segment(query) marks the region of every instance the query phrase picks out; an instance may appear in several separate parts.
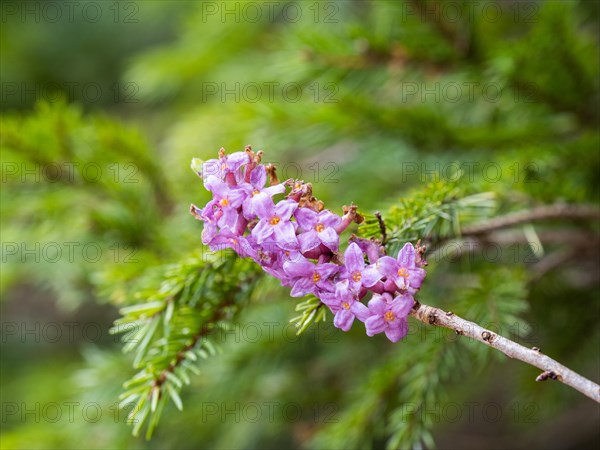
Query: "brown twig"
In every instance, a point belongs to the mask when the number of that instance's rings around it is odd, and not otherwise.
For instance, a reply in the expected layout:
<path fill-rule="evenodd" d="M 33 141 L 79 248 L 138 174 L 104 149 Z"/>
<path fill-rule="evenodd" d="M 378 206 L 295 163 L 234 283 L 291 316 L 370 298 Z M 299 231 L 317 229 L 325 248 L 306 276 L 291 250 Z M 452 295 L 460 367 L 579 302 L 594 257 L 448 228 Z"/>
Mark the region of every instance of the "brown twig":
<path fill-rule="evenodd" d="M 385 246 L 387 242 L 387 236 L 385 223 L 380 212 L 378 211 L 374 213 L 377 219 L 382 237 L 381 240 L 381 244 Z"/>
<path fill-rule="evenodd" d="M 480 224 L 464 227 L 461 234 L 464 236 L 468 235 L 473 236 L 484 234 L 498 229 L 510 227 L 524 223 L 540 220 L 556 219 L 560 218 L 565 219 L 587 219 L 600 218 L 600 209 L 595 206 L 589 205 L 557 204 L 537 207 L 529 210 L 521 211 L 495 218 Z"/>
<path fill-rule="evenodd" d="M 529 349 L 496 333 L 486 329 L 474 323 L 461 318 L 450 312 L 446 312 L 441 309 L 417 303 L 409 315 L 424 323 L 454 330 L 457 334 L 466 336 L 490 346 L 502 352 L 512 358 L 518 359 L 542 370 L 542 374 L 536 378 L 536 381 L 543 381 L 549 379 L 554 379 L 577 390 L 600 404 L 600 386 L 592 381 L 587 379 L 540 352 L 538 348 Z"/>

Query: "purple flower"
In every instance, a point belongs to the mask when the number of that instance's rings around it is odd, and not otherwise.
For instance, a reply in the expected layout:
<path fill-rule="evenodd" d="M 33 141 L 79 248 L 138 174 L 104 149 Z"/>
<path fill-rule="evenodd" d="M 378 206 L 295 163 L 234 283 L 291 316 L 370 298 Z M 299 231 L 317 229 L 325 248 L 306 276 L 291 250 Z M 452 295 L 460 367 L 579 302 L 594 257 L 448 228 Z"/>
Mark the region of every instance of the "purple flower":
<path fill-rule="evenodd" d="M 351 243 L 346 250 L 344 254 L 344 258 L 345 262 L 344 267 L 343 279 L 348 279 L 350 288 L 358 292 L 362 286 L 368 288 L 372 286 L 380 280 L 382 276 L 380 272 L 376 269 L 374 265 L 366 266 L 364 260 L 364 256 L 358 245 L 355 243 Z"/>
<path fill-rule="evenodd" d="M 293 260 L 288 261 L 283 264 L 283 269 L 293 283 L 293 288 L 291 292 L 291 297 L 298 297 L 306 295 L 310 293 L 317 295 L 321 292 L 333 291 L 334 286 L 330 278 L 339 271 L 339 265 L 331 263 L 314 264 L 298 253 Z"/>
<path fill-rule="evenodd" d="M 246 192 L 246 198 L 243 202 L 243 212 L 245 217 L 249 220 L 256 218 L 256 206 L 261 200 L 261 195 L 271 197 L 276 194 L 283 193 L 285 192 L 285 185 L 282 183 L 264 188 L 266 181 L 266 169 L 262 164 L 254 168 L 250 174 L 250 182 L 240 183 L 239 188 Z"/>
<path fill-rule="evenodd" d="M 377 261 L 377 265 L 381 273 L 387 277 L 386 288 L 388 291 L 394 289 L 394 285 L 388 282 L 393 281 L 399 290 L 414 295 L 420 287 L 426 275 L 426 271 L 422 268 L 416 265 L 416 251 L 411 243 L 406 243 L 398 255 L 397 259 L 387 256 L 382 257 Z"/>
<path fill-rule="evenodd" d="M 397 342 L 407 334 L 408 330 L 407 316 L 415 302 L 410 295 L 400 295 L 392 300 L 392 296 L 388 292 L 381 295 L 374 294 L 367 307 L 360 303 L 355 308 L 357 317 L 365 323 L 367 335 L 372 336 L 379 333 L 384 332 L 390 341 Z"/>
<path fill-rule="evenodd" d="M 344 280 L 336 284 L 334 293 L 324 292 L 319 297 L 324 304 L 327 305 L 334 314 L 334 325 L 344 331 L 348 331 L 351 327 L 354 321 L 357 312 L 360 313 L 360 306 L 366 309 L 357 299 L 357 294 L 350 289 L 348 280 Z"/>
<path fill-rule="evenodd" d="M 255 211 L 260 220 L 256 226 L 252 229 L 252 235 L 255 236 L 258 244 L 262 244 L 268 239 L 273 236 L 276 244 L 281 248 L 285 250 L 295 250 L 299 246 L 296 238 L 294 225 L 290 220 L 292 214 L 299 204 L 290 200 L 281 200 L 276 206 L 268 195 L 260 195 L 255 204 Z"/>
<path fill-rule="evenodd" d="M 318 213 L 306 207 L 302 207 L 295 210 L 295 215 L 298 225 L 304 232 L 298 236 L 298 241 L 302 252 L 306 252 L 315 248 L 322 244 L 331 250 L 336 251 L 339 245 L 339 236 L 335 229 L 341 222 L 341 218 L 330 211 L 324 210 Z"/>
<path fill-rule="evenodd" d="M 207 187 L 213 194 L 213 200 L 208 203 L 204 209 L 209 207 L 213 210 L 212 214 L 208 211 L 206 217 L 214 221 L 221 228 L 228 228 L 240 235 L 245 231 L 247 221 L 241 215 L 238 210 L 246 196 L 246 192 L 236 187 L 231 187 L 213 176 L 210 176 L 205 183 Z"/>
<path fill-rule="evenodd" d="M 208 245 L 209 242 L 216 237 L 219 231 L 217 224 L 217 220 L 221 217 L 222 213 L 219 208 L 218 204 L 215 200 L 211 200 L 202 209 L 192 204 L 190 208 L 190 212 L 195 218 L 204 222 L 203 229 L 201 235 L 203 244 Z"/>
<path fill-rule="evenodd" d="M 222 181 L 225 181 L 228 173 L 233 173 L 237 182 L 242 180 L 241 166 L 250 162 L 250 158 L 247 152 L 235 152 L 229 155 L 225 155 L 223 150 L 223 148 L 219 158 L 206 161 L 202 163 L 202 172 L 197 174 L 202 177 L 205 182 L 207 181 L 209 177 L 213 176 Z"/>
<path fill-rule="evenodd" d="M 223 228 L 207 243 L 212 251 L 216 251 L 223 250 L 227 248 L 232 248 L 241 258 L 249 257 L 255 260 L 258 258 L 257 252 L 250 243 L 247 238 L 235 234 L 228 228 Z"/>
<path fill-rule="evenodd" d="M 249 220 L 255 219 L 257 215 L 256 208 L 259 203 L 263 201 L 264 197 L 270 198 L 274 195 L 285 191 L 285 188 L 283 184 L 279 184 L 274 186 L 268 187 L 262 190 L 252 189 L 249 194 L 249 195 L 243 203 L 243 213 L 245 218 Z"/>

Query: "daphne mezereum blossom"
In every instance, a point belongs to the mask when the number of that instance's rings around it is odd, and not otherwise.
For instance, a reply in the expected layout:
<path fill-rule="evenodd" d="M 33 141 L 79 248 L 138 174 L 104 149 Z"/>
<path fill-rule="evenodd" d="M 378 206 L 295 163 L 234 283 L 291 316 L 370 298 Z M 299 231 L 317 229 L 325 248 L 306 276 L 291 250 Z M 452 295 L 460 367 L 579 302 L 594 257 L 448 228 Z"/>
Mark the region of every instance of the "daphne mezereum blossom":
<path fill-rule="evenodd" d="M 329 263 L 318 264 L 311 262 L 300 254 L 294 260 L 290 260 L 284 263 L 283 268 L 285 272 L 293 283 L 293 288 L 290 295 L 293 297 L 300 297 L 311 293 L 319 296 L 321 292 L 329 292 L 334 290 L 334 286 L 331 277 L 339 272 L 339 267 L 337 264 Z"/>
<path fill-rule="evenodd" d="M 408 295 L 400 295 L 392 299 L 392 295 L 388 293 L 381 294 L 374 294 L 367 307 L 361 303 L 355 306 L 356 316 L 365 323 L 367 335 L 370 336 L 384 332 L 390 341 L 397 342 L 407 334 L 408 329 L 407 316 L 414 304 L 414 300 L 412 296 Z"/>
<path fill-rule="evenodd" d="M 219 153 L 219 158 L 206 161 L 201 164 L 201 171 L 196 173 L 205 181 L 210 177 L 213 176 L 222 181 L 226 181 L 228 177 L 228 174 L 233 174 L 236 182 L 243 180 L 242 166 L 250 162 L 250 158 L 247 152 L 235 152 L 229 155 L 225 154 L 224 149 L 221 149 Z M 193 167 L 199 166 L 193 162 L 193 163 Z"/>
<path fill-rule="evenodd" d="M 425 270 L 416 264 L 416 251 L 414 247 L 411 243 L 406 243 L 399 253 L 397 259 L 387 256 L 381 257 L 377 262 L 377 266 L 380 272 L 387 277 L 386 290 L 393 291 L 395 287 L 402 292 L 406 292 L 412 295 L 416 293 L 421 286 L 426 274 Z M 395 285 L 389 284 L 391 280 Z"/>
<path fill-rule="evenodd" d="M 298 248 L 298 244 L 295 232 L 295 225 L 290 219 L 294 210 L 299 206 L 296 202 L 289 200 L 281 200 L 276 206 L 270 196 L 260 196 L 256 203 L 255 208 L 256 213 L 260 220 L 252 231 L 252 235 L 256 237 L 258 245 L 273 237 L 276 244 L 283 250 L 294 250 Z"/>
<path fill-rule="evenodd" d="M 364 254 L 356 243 L 351 243 L 346 250 L 344 254 L 344 269 L 342 275 L 342 279 L 348 279 L 350 288 L 356 291 L 360 291 L 361 285 L 367 288 L 371 287 L 381 279 L 382 275 L 373 265 L 366 266 L 364 259 Z"/>
<path fill-rule="evenodd" d="M 379 241 L 352 236 L 342 256 L 340 249 L 340 235 L 353 223 L 359 223 L 362 219 L 355 205 L 343 206 L 343 217 L 325 209 L 323 203 L 312 195 L 312 185 L 299 180 L 289 180 L 279 184 L 274 167 L 260 164 L 262 152 L 254 153 L 249 145 L 244 152 L 235 152 L 227 156 L 222 148 L 218 158 L 204 162 L 195 159 L 191 162 L 193 170 L 202 177 L 206 188 L 214 196 L 202 209 L 192 205 L 190 211 L 195 218 L 203 222 L 202 242 L 213 250 L 233 249 L 240 257 L 252 259 L 284 286 L 291 287 L 291 297 L 313 294 L 334 313 L 334 325 L 347 332 L 357 318 L 364 323 L 369 336 L 384 332 L 393 343 L 407 334 L 407 317 L 414 303 L 414 297 L 421 285 L 425 276 L 424 248 L 407 243 L 396 258 L 385 256 L 385 248 Z M 366 307 L 361 301 L 368 295 L 373 296 Z M 287 186 L 291 191 L 285 196 Z M 271 185 L 266 187 L 268 177 Z M 365 264 L 366 255 L 370 264 Z"/>
<path fill-rule="evenodd" d="M 295 212 L 295 217 L 299 226 L 303 231 L 298 238 L 301 251 L 306 252 L 315 248 L 322 244 L 332 251 L 337 251 L 339 244 L 339 236 L 335 229 L 341 223 L 341 218 L 328 210 L 317 212 L 307 208 L 298 208 Z"/>
<path fill-rule="evenodd" d="M 357 299 L 358 294 L 351 289 L 348 280 L 337 282 L 334 293 L 326 292 L 321 293 L 320 298 L 325 305 L 327 305 L 334 314 L 334 326 L 348 332 L 358 314 L 362 312 L 359 305 L 364 307 Z"/>

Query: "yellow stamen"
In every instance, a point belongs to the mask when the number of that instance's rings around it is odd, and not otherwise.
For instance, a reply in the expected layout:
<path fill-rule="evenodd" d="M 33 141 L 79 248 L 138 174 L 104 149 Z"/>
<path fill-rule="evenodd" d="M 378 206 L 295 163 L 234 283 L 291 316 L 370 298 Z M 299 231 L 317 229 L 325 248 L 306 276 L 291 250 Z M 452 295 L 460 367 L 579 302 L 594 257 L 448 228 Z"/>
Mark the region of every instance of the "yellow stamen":
<path fill-rule="evenodd" d="M 348 302 L 343 302 L 342 305 L 343 308 L 347 310 L 351 309 L 350 308 L 350 306 Z"/>
<path fill-rule="evenodd" d="M 404 268 L 400 268 L 398 271 L 398 275 L 401 277 L 407 278 L 409 275 L 408 270 Z"/>
<path fill-rule="evenodd" d="M 229 205 L 229 203 L 228 199 L 224 198 L 220 200 L 219 203 L 221 206 L 225 206 Z"/>
<path fill-rule="evenodd" d="M 321 232 L 325 229 L 324 225 L 319 223 L 315 227 L 315 229 L 317 232 Z"/>
<path fill-rule="evenodd" d="M 352 274 L 352 280 L 355 282 L 360 282 L 361 280 L 361 273 L 357 271 Z"/>
<path fill-rule="evenodd" d="M 385 313 L 384 318 L 387 322 L 390 322 L 394 320 L 395 318 L 395 316 L 393 312 L 389 311 Z"/>
<path fill-rule="evenodd" d="M 314 272 L 316 273 L 314 273 L 312 278 L 314 283 L 316 283 L 320 281 L 321 277 L 318 273 Z"/>
<path fill-rule="evenodd" d="M 261 192 L 257 189 L 255 189 L 254 191 L 253 189 L 252 196 L 255 196 Z"/>
<path fill-rule="evenodd" d="M 281 219 L 279 217 L 275 216 L 270 219 L 270 224 L 273 225 L 277 225 L 280 221 Z"/>

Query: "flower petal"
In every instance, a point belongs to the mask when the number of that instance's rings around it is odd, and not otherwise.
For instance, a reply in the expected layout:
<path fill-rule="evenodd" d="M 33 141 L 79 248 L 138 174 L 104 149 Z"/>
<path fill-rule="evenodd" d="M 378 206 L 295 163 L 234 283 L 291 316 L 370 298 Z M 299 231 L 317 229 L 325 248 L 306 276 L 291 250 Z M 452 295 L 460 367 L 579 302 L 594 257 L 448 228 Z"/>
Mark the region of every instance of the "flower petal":
<path fill-rule="evenodd" d="M 332 263 L 321 263 L 316 266 L 316 270 L 317 272 L 321 277 L 321 279 L 325 279 L 328 278 L 339 271 L 339 265 Z"/>
<path fill-rule="evenodd" d="M 413 269 L 409 269 L 409 276 L 408 280 L 411 287 L 416 289 L 420 288 L 424 279 L 426 275 L 426 271 L 424 269 L 420 268 L 417 268 Z"/>
<path fill-rule="evenodd" d="M 407 323 L 405 319 L 404 320 L 398 321 L 398 323 L 392 327 L 386 328 L 385 333 L 388 339 L 392 342 L 396 343 L 406 335 L 408 330 Z"/>
<path fill-rule="evenodd" d="M 390 308 L 396 317 L 405 317 L 408 315 L 414 304 L 414 299 L 409 295 L 398 295 L 391 303 Z"/>
<path fill-rule="evenodd" d="M 341 217 L 335 214 L 328 210 L 323 210 L 318 215 L 317 222 L 322 224 L 328 228 L 334 228 L 339 225 L 341 221 Z"/>
<path fill-rule="evenodd" d="M 230 203 L 230 206 L 237 209 L 248 196 L 248 193 L 243 189 L 235 188 L 237 189 L 230 189 L 228 193 L 227 197 Z"/>
<path fill-rule="evenodd" d="M 344 331 L 348 331 L 351 327 L 353 323 L 355 318 L 354 314 L 350 311 L 342 308 L 334 315 L 334 326 L 343 330 Z"/>
<path fill-rule="evenodd" d="M 410 268 L 415 268 L 415 263 L 416 251 L 411 243 L 406 243 L 399 253 L 397 260 L 401 267 Z"/>
<path fill-rule="evenodd" d="M 298 244 L 295 233 L 294 228 L 291 222 L 287 222 L 281 221 L 280 223 L 272 227 L 274 231 L 276 243 L 282 248 L 286 250 L 293 250 L 297 248 Z"/>
<path fill-rule="evenodd" d="M 362 272 L 361 281 L 362 285 L 366 287 L 371 287 L 381 279 L 382 275 L 379 270 L 377 270 L 375 265 L 370 265 L 365 268 Z"/>
<path fill-rule="evenodd" d="M 250 159 L 248 153 L 244 152 L 234 152 L 227 156 L 226 161 L 226 170 L 233 172 L 237 170 L 240 166 L 244 164 L 249 163 Z"/>
<path fill-rule="evenodd" d="M 351 310 L 356 317 L 361 321 L 364 322 L 370 317 L 370 313 L 368 308 L 363 304 L 360 302 L 354 302 L 351 306 L 350 310 Z"/>
<path fill-rule="evenodd" d="M 257 225 L 253 228 L 252 232 L 252 236 L 256 238 L 258 244 L 261 244 L 270 237 L 272 236 L 273 232 L 273 227 L 269 224 L 267 220 L 260 220 Z"/>
<path fill-rule="evenodd" d="M 254 213 L 257 214 L 260 219 L 264 219 L 269 220 L 274 216 L 274 205 L 273 201 L 269 195 L 261 193 L 253 197 L 253 205 Z"/>
<path fill-rule="evenodd" d="M 283 268 L 286 274 L 291 277 L 311 277 L 314 272 L 316 265 L 306 259 L 307 258 L 302 257 L 302 260 L 291 261 L 287 261 L 283 264 Z"/>
<path fill-rule="evenodd" d="M 294 215 L 301 229 L 308 231 L 308 230 L 312 230 L 317 222 L 318 213 L 306 207 L 302 207 L 295 210 Z"/>
<path fill-rule="evenodd" d="M 262 192 L 265 193 L 270 196 L 271 196 L 285 192 L 285 187 L 283 183 L 282 183 L 280 184 L 279 184 L 262 189 L 261 193 Z"/>
<path fill-rule="evenodd" d="M 351 243 L 346 250 L 344 255 L 345 259 L 345 265 L 349 272 L 362 271 L 365 265 L 364 261 L 364 257 L 362 252 L 359 247 L 356 243 Z"/>
<path fill-rule="evenodd" d="M 302 253 L 306 252 L 315 248 L 320 245 L 320 241 L 317 232 L 313 230 L 304 232 L 298 235 L 298 240 L 300 247 Z"/>
<path fill-rule="evenodd" d="M 398 276 L 398 272 L 399 266 L 397 260 L 391 257 L 387 256 L 383 256 L 377 260 L 376 264 L 378 267 L 380 272 L 384 275 L 390 277 L 394 277 L 394 278 Z"/>
<path fill-rule="evenodd" d="M 368 303 L 368 308 L 371 314 L 375 314 L 381 316 L 387 311 L 387 303 L 381 295 L 373 295 L 372 299 Z"/>
<path fill-rule="evenodd" d="M 339 236 L 336 231 L 332 228 L 325 228 L 324 230 L 318 233 L 318 239 L 327 247 L 331 250 L 336 251 L 339 246 Z"/>
<path fill-rule="evenodd" d="M 283 221 L 289 220 L 294 210 L 298 207 L 298 203 L 294 201 L 290 200 L 282 200 L 275 205 L 275 214 Z"/>
<path fill-rule="evenodd" d="M 301 297 L 306 295 L 310 293 L 314 290 L 314 284 L 309 279 L 305 278 L 298 278 L 295 282 L 290 294 L 293 297 Z"/>
<path fill-rule="evenodd" d="M 372 336 L 376 334 L 380 333 L 386 329 L 386 324 L 385 320 L 381 317 L 376 315 L 371 315 L 373 316 L 368 317 L 365 321 L 366 332 L 368 336 Z"/>
<path fill-rule="evenodd" d="M 261 164 L 254 168 L 250 174 L 250 182 L 255 188 L 260 189 L 264 187 L 267 178 L 265 166 Z"/>

